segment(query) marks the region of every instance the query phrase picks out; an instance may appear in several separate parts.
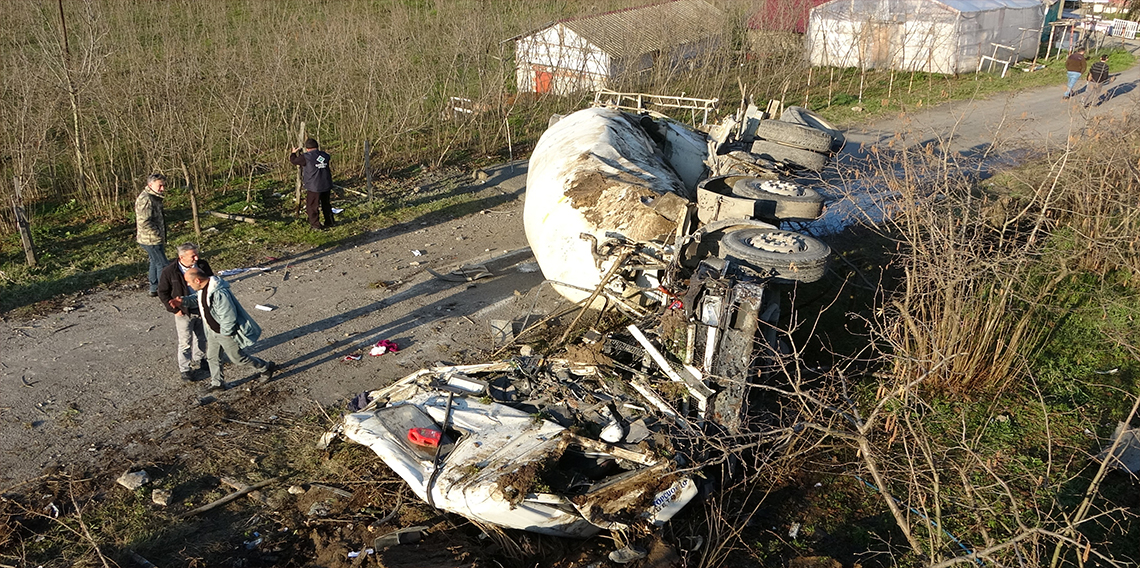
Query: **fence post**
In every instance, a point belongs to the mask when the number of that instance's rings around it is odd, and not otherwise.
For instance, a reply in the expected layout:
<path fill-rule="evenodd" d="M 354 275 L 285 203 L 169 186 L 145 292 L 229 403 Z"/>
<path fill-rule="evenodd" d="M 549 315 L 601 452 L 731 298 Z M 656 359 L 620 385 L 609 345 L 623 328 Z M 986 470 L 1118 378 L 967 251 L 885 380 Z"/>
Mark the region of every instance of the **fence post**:
<path fill-rule="evenodd" d="M 186 165 L 182 160 L 181 167 L 192 210 L 192 218 L 197 242 L 201 247 L 201 230 L 195 191 L 190 179 Z"/>
<path fill-rule="evenodd" d="M 26 256 L 26 261 L 28 265 L 33 267 L 37 265 L 37 260 L 31 234 L 29 223 L 26 217 L 22 202 L 22 198 L 21 185 L 19 177 L 13 177 L 14 193 L 12 200 L 14 215 L 17 227 Z"/>
<path fill-rule="evenodd" d="M 302 203 L 302 187 L 301 168 L 297 168 L 295 187 L 295 198 L 296 200 L 294 212 L 295 216 L 299 214 Z M 297 147 L 301 147 L 304 145 L 305 137 L 305 122 L 301 122 L 298 138 L 298 143 Z"/>
<path fill-rule="evenodd" d="M 365 139 L 364 154 L 365 152 L 364 161 L 367 197 L 370 204 L 373 200 L 373 193 L 372 170 L 370 164 L 370 158 L 371 154 L 370 147 L 370 140 Z"/>

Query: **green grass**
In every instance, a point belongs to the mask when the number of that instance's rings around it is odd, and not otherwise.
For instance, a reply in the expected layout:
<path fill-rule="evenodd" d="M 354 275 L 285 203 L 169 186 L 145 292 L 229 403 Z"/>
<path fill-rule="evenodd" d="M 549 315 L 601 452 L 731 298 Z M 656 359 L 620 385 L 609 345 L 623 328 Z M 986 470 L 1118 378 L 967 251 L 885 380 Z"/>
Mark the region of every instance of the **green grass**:
<path fill-rule="evenodd" d="M 1028 64 L 1011 68 L 1003 79 L 998 72 L 983 72 L 976 74 L 964 74 L 957 77 L 925 73 L 882 70 L 868 70 L 861 100 L 858 95 L 860 70 L 852 68 L 836 71 L 834 77 L 829 79 L 829 70 L 814 69 L 814 86 L 808 89 L 808 107 L 839 124 L 853 124 L 901 111 L 911 112 L 950 101 L 984 98 L 999 93 L 1024 90 L 1045 86 L 1063 87 L 1065 79 L 1065 52 L 1060 58 L 1055 57 L 1037 62 L 1045 68 L 1027 73 Z M 1111 73 L 1118 73 L 1133 66 L 1136 59 L 1131 52 L 1119 49 L 1107 49 L 1089 54 L 1090 62 L 1103 53 L 1108 54 Z M 804 96 L 789 96 L 785 104 L 802 104 Z M 835 87 L 829 100 L 827 93 L 829 80 Z"/>
<path fill-rule="evenodd" d="M 288 257 L 293 251 L 342 245 L 376 230 L 415 219 L 432 217 L 455 218 L 511 200 L 498 192 L 463 186 L 457 174 L 432 182 L 412 179 L 402 183 L 391 181 L 374 190 L 374 202 L 347 191 L 334 198 L 334 206 L 345 209 L 332 229 L 320 232 L 309 230 L 303 209 L 298 217 L 293 215 L 293 185 L 267 176 L 255 180 L 252 201 L 245 202 L 244 183 L 234 184 L 242 190 L 214 191 L 210 197 L 199 199 L 202 256 L 221 269 L 262 264 L 266 259 Z M 0 312 L 32 314 L 48 300 L 110 284 L 129 284 L 145 290 L 146 256 L 135 242 L 133 217 L 108 223 L 85 217 L 73 201 L 61 204 L 45 203 L 35 207 L 33 223 L 39 266 L 27 267 L 18 235 L 10 235 L 0 242 Z M 173 260 L 177 244 L 188 241 L 196 242 L 188 196 L 184 189 L 170 188 L 164 204 L 168 235 L 167 256 Z M 258 219 L 257 225 L 222 219 L 205 214 L 211 210 L 245 215 Z M 351 187 L 363 193 L 364 187 Z"/>

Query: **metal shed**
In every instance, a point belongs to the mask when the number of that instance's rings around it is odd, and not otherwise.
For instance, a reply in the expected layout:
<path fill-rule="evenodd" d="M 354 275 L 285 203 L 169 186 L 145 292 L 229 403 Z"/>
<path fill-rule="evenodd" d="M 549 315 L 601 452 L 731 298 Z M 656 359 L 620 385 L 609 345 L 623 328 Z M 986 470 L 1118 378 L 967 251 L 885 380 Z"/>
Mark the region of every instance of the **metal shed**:
<path fill-rule="evenodd" d="M 1046 6 L 1041 0 L 833 0 L 812 9 L 806 35 L 806 44 L 811 64 L 820 66 L 874 68 L 945 73 L 975 72 L 984 57 L 1003 60 L 1033 58 L 1038 49 Z"/>
<path fill-rule="evenodd" d="M 663 65 L 676 66 L 689 63 L 720 45 L 723 32 L 723 12 L 705 0 L 676 0 L 662 3 L 560 21 L 516 40 L 516 71 L 518 91 L 560 94 L 611 87 L 610 80 L 625 74 L 646 71 Z"/>

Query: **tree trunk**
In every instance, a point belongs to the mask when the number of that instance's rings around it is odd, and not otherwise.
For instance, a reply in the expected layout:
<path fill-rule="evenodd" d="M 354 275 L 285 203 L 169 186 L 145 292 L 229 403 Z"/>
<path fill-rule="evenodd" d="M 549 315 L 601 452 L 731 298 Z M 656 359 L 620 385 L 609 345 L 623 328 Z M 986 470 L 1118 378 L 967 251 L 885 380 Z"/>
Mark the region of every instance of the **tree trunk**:
<path fill-rule="evenodd" d="M 193 224 L 196 236 L 199 246 L 201 246 L 201 230 L 195 191 L 190 179 L 187 168 L 183 160 L 181 166 L 191 206 Z"/>
<path fill-rule="evenodd" d="M 12 201 L 14 216 L 17 227 L 25 253 L 27 265 L 33 267 L 37 265 L 37 261 L 29 223 L 26 217 L 22 202 L 22 198 L 21 185 L 19 177 L 13 177 L 14 193 Z"/>

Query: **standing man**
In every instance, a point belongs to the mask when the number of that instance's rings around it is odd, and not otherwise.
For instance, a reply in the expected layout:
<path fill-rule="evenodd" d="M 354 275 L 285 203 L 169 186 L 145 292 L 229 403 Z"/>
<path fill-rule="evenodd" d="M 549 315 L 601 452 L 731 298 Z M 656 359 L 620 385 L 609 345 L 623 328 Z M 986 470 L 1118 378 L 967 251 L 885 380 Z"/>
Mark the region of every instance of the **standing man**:
<path fill-rule="evenodd" d="M 1095 106 L 1100 105 L 1103 92 L 1103 88 L 1110 80 L 1109 68 L 1107 55 L 1101 55 L 1099 60 L 1091 65 L 1087 76 L 1088 86 L 1087 93 L 1085 99 L 1084 106 L 1089 107 L 1092 103 L 1095 96 Z"/>
<path fill-rule="evenodd" d="M 158 282 L 161 271 L 168 263 L 164 250 L 166 237 L 165 225 L 163 215 L 163 200 L 166 177 L 155 172 L 147 177 L 146 186 L 136 199 L 135 210 L 137 234 L 136 240 L 142 249 L 147 253 L 149 261 L 148 279 L 150 296 L 154 297 L 158 296 Z"/>
<path fill-rule="evenodd" d="M 184 381 L 194 381 L 193 371 L 205 364 L 206 337 L 203 324 L 198 310 L 186 305 L 177 308 L 171 305 L 170 300 L 191 294 L 183 275 L 190 269 L 198 269 L 207 277 L 213 276 L 212 270 L 206 259 L 199 259 L 197 246 L 193 243 L 185 243 L 177 247 L 178 258 L 161 271 L 158 287 L 159 297 L 166 309 L 174 314 L 177 335 L 176 358 L 181 377 Z"/>
<path fill-rule="evenodd" d="M 310 226 L 315 230 L 320 230 L 334 225 L 333 215 L 330 198 L 330 191 L 332 187 L 332 180 L 329 154 L 320 150 L 318 142 L 312 138 L 308 138 L 304 144 L 304 148 L 296 148 L 290 153 L 288 158 L 289 162 L 302 168 L 302 184 L 306 190 L 306 210 Z M 323 213 L 325 223 L 323 228 L 319 221 L 319 211 Z"/>
<path fill-rule="evenodd" d="M 1063 100 L 1067 100 L 1073 95 L 1076 84 L 1084 73 L 1086 65 L 1085 52 L 1085 47 L 1080 47 L 1066 59 L 1067 81 L 1067 90 L 1063 96 Z"/>
<path fill-rule="evenodd" d="M 184 305 L 199 307 L 206 324 L 206 335 L 207 341 L 206 356 L 211 372 L 209 391 L 228 388 L 224 382 L 220 356 L 222 350 L 232 363 L 250 366 L 259 374 L 263 382 L 271 380 L 277 364 L 246 354 L 245 349 L 260 339 L 261 327 L 252 319 L 233 295 L 227 282 L 216 276 L 207 276 L 200 268 L 190 268 L 184 274 L 186 284 L 198 294 L 171 299 L 171 307 L 179 308 Z"/>

